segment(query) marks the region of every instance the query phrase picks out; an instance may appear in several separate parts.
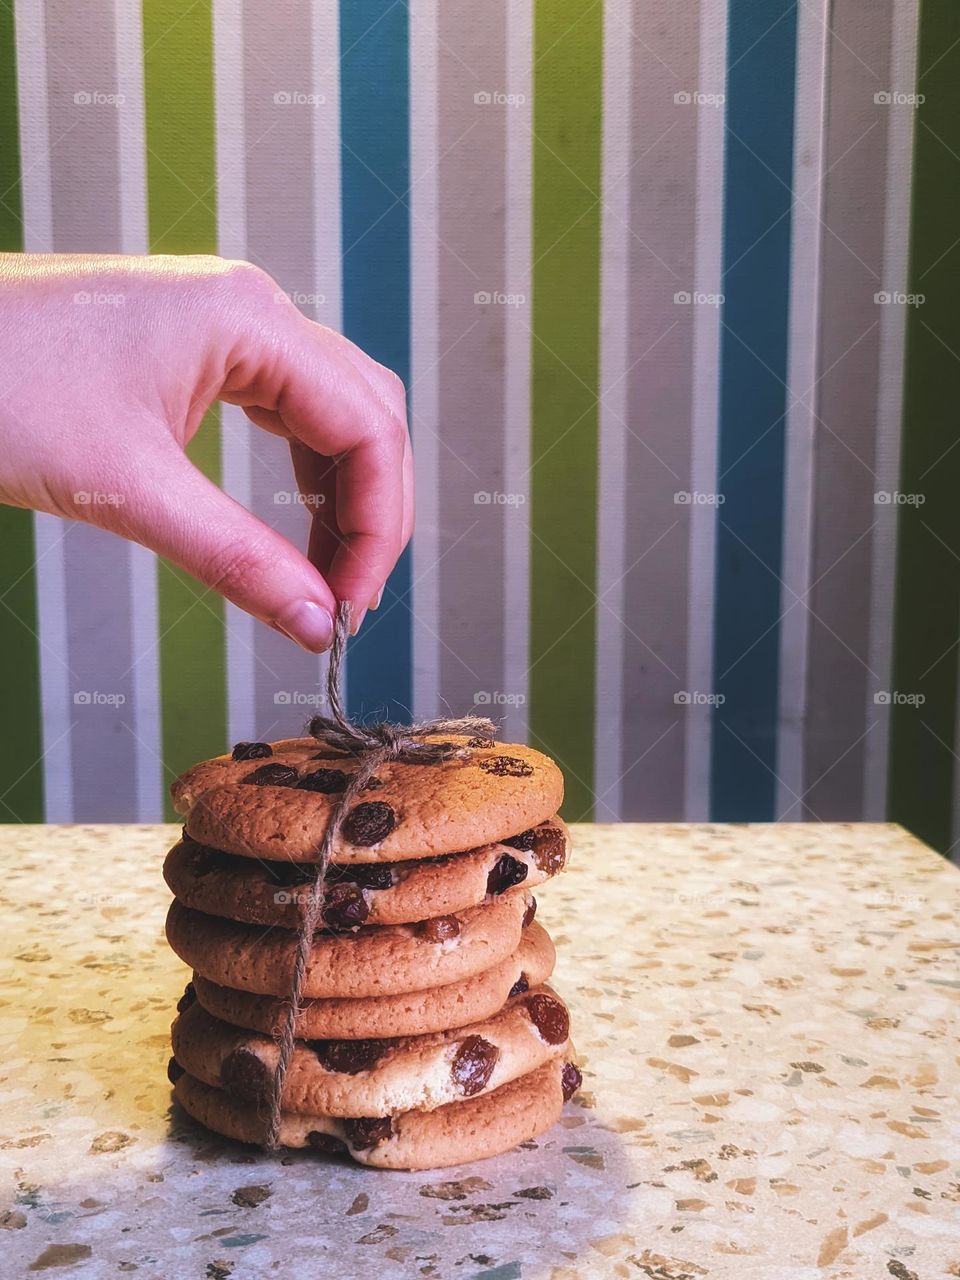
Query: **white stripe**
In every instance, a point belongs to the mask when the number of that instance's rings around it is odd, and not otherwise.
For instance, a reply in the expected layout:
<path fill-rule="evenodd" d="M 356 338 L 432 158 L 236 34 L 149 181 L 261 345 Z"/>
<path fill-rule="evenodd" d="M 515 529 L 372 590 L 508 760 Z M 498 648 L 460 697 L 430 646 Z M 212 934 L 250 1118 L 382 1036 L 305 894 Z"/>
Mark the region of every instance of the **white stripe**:
<path fill-rule="evenodd" d="M 52 515 L 37 512 L 34 517 L 36 560 L 37 611 L 42 709 L 42 732 L 45 814 L 46 821 L 53 823 L 71 822 L 73 817 L 72 751 L 71 736 L 73 707 L 68 652 L 65 575 L 63 542 L 70 532 L 70 523 Z"/>
<path fill-rule="evenodd" d="M 411 401 L 417 511 L 416 528 L 412 546 L 413 602 L 412 636 L 413 658 L 412 686 L 414 718 L 435 717 L 439 708 L 439 545 L 438 508 L 439 458 L 438 382 L 437 363 L 439 357 L 438 314 L 437 169 L 438 140 L 437 135 L 437 0 L 415 0 L 410 7 L 409 38 L 410 42 L 411 262 Z"/>
<path fill-rule="evenodd" d="M 509 291 L 532 298 L 532 200 L 533 9 L 531 0 L 517 0 L 507 6 L 506 69 L 508 92 L 522 95 L 518 105 L 507 111 L 505 173 L 506 203 L 505 232 L 505 265 Z M 527 739 L 529 686 L 530 540 L 512 522 L 504 519 L 504 664 L 503 687 L 519 695 L 517 703 L 503 710 L 503 740 L 522 742 Z M 504 405 L 504 483 L 506 492 L 525 494 L 529 512 L 530 462 L 530 407 L 531 335 L 522 308 L 508 307 L 505 319 Z"/>
<path fill-rule="evenodd" d="M 53 516 L 39 513 L 34 518 L 42 732 L 45 817 L 50 822 L 70 822 L 73 816 L 71 732 L 72 712 L 66 621 L 63 540 L 69 533 L 69 523 Z M 52 248 L 52 215 L 44 15 L 42 0 L 16 0 L 17 67 L 24 232 L 24 247 L 27 251 L 50 252 Z"/>
<path fill-rule="evenodd" d="M 50 145 L 47 105 L 48 100 L 43 0 L 16 0 L 15 11 L 21 164 L 21 183 L 23 199 L 24 247 L 27 251 L 51 252 L 53 247 Z"/>
<path fill-rule="evenodd" d="M 140 822 L 162 821 L 164 789 L 159 684 L 157 569 L 155 555 L 133 542 L 129 548 L 132 660 L 133 725 L 136 766 L 136 814 Z M 121 227 L 121 251 L 140 255 L 148 250 L 145 126 L 141 11 L 119 0 L 114 0 L 117 87 L 126 105 L 118 114 L 118 137 L 119 211 Z"/>
<path fill-rule="evenodd" d="M 867 688 L 867 724 L 876 723 L 876 728 L 866 736 L 863 817 L 867 820 L 882 820 L 886 816 L 889 759 L 890 709 L 873 704 L 873 693 L 892 688 L 893 624 L 897 545 L 897 520 L 879 520 L 874 529 L 870 602 L 869 666 L 880 682 Z M 885 191 L 886 199 L 882 278 L 884 288 L 908 291 L 909 250 L 914 134 L 914 112 L 893 109 L 889 114 Z M 906 307 L 879 307 L 880 343 L 875 474 L 877 491 L 894 492 L 898 487 L 905 351 Z M 917 44 L 918 0 L 895 0 L 891 49 L 891 88 L 910 93 L 915 83 Z"/>
<path fill-rule="evenodd" d="M 323 110 L 313 112 L 313 190 L 315 293 L 323 299 L 314 307 L 314 319 L 338 331 L 342 330 L 341 219 L 341 188 L 339 14 L 338 6 L 321 0 L 312 0 L 311 15 L 313 47 L 313 91 L 324 96 Z M 325 688 L 329 655 L 322 655 L 318 661 L 318 680 L 321 688 Z M 345 659 L 343 670 L 345 679 L 349 659 Z"/>
<path fill-rule="evenodd" d="M 694 308 L 693 356 L 693 399 L 691 433 L 691 489 L 710 494 L 717 490 L 719 410 L 720 309 L 700 305 Z M 698 117 L 695 287 L 699 292 L 717 294 L 722 291 L 722 251 L 725 109 L 703 110 Z M 692 504 L 690 511 L 687 680 L 689 689 L 710 690 L 713 686 L 716 508 L 706 504 Z M 684 778 L 684 815 L 687 820 L 706 820 L 709 816 L 711 753 L 711 711 L 708 705 L 688 707 Z M 727 0 L 701 0 L 700 55 L 700 92 L 724 93 L 727 34 Z"/>
<path fill-rule="evenodd" d="M 148 228 L 146 176 L 145 117 L 142 31 L 140 10 L 121 0 L 114 0 L 114 22 L 118 92 L 123 95 L 124 107 L 117 114 L 119 147 L 121 246 L 123 252 L 141 254 L 148 250 Z"/>
<path fill-rule="evenodd" d="M 811 391 L 806 403 L 800 400 L 817 383 L 821 221 L 824 185 L 822 181 L 826 112 L 829 0 L 812 1 L 799 7 L 794 119 L 793 186 L 804 198 L 792 208 L 790 298 L 788 353 L 783 550 L 780 633 L 776 811 L 779 816 L 796 820 L 803 817 L 797 797 L 804 792 L 804 732 L 809 641 L 809 612 L 796 598 L 805 599 L 810 586 L 813 518 L 813 462 L 817 392 Z"/>
<path fill-rule="evenodd" d="M 623 179 L 631 164 L 632 41 L 627 37 L 633 9 L 629 0 L 609 0 L 604 9 L 601 302 L 599 377 L 599 439 L 598 590 L 603 602 L 597 609 L 597 630 L 594 788 L 597 798 L 596 821 L 615 821 L 621 819 L 623 758 L 622 741 L 623 729 L 624 599 L 626 485 L 629 315 L 628 296 L 630 201 L 631 183 Z"/>
<path fill-rule="evenodd" d="M 242 0 L 213 0 L 213 44 L 215 101 L 218 250 L 223 257 L 243 259 L 247 258 L 246 203 L 245 124 L 243 106 L 244 78 Z M 255 624 L 251 616 L 229 602 L 225 604 L 225 629 L 228 736 L 230 743 L 258 736 L 254 706 Z M 254 430 L 240 407 L 223 404 L 221 408 L 221 473 L 223 490 L 249 510 L 252 494 L 250 433 Z"/>
<path fill-rule="evenodd" d="M 314 92 L 324 95 L 323 111 L 314 111 L 313 150 L 314 178 L 314 238 L 318 293 L 324 297 L 314 313 L 317 320 L 338 331 L 342 328 L 341 268 L 341 164 L 340 139 L 339 28 L 337 6 L 321 0 L 312 0 L 313 62 Z"/>

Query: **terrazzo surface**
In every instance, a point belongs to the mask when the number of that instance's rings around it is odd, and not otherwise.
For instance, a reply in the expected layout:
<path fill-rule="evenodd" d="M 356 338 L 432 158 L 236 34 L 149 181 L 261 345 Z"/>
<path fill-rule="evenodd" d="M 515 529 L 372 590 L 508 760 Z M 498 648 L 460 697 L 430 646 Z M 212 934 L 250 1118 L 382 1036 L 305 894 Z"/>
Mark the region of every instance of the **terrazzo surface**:
<path fill-rule="evenodd" d="M 159 870 L 174 827 L 0 827 L 3 1001 L 0 1064 L 0 1159 L 4 1168 L 0 1273 L 222 1280 L 264 1276 L 455 1277 L 472 1280 L 622 1276 L 667 1280 L 791 1280 L 960 1277 L 960 873 L 895 826 L 620 826 L 576 827 L 572 868 L 539 894 L 540 918 L 553 933 L 560 956 L 555 983 L 570 1004 L 585 1087 L 552 1133 L 507 1157 L 432 1174 L 383 1173 L 321 1160 L 308 1153 L 274 1158 L 209 1135 L 172 1107 L 165 1075 L 169 1023 L 187 974 L 162 939 L 168 895 Z"/>

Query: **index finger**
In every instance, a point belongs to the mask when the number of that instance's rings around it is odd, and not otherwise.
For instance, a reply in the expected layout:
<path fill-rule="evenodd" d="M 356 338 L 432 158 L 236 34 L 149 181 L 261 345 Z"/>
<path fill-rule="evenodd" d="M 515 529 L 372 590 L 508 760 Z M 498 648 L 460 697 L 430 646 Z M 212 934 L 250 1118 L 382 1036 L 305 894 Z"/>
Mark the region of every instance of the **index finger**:
<path fill-rule="evenodd" d="M 362 610 L 382 588 L 402 549 L 404 529 L 403 470 L 408 438 L 402 383 L 344 339 L 291 309 L 278 330 L 264 335 L 263 329 L 244 336 L 261 340 L 241 351 L 222 393 L 226 400 L 277 412 L 289 433 L 315 454 L 333 458 L 336 468 L 336 526 L 340 541 L 332 561 L 327 580 L 335 596 Z"/>

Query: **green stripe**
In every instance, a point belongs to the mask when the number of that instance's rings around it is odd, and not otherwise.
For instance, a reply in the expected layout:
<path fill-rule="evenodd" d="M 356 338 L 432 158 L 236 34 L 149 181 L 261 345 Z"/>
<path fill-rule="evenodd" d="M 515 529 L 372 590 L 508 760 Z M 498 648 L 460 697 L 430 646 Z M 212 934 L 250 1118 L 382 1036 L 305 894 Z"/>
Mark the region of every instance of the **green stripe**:
<path fill-rule="evenodd" d="M 214 92 L 211 0 L 143 0 L 148 206 L 151 251 L 167 253 L 215 253 L 217 249 Z M 162 744 L 165 767 L 175 775 L 200 758 L 223 751 L 228 730 L 223 599 L 175 567 L 161 561 L 158 578 Z M 210 410 L 187 452 L 192 460 L 211 480 L 220 483 L 220 431 L 218 411 Z"/>
<path fill-rule="evenodd" d="M 957 182 L 957 154 L 960 148 L 960 12 L 954 0 L 923 0 L 919 28 L 917 92 L 927 99 L 916 112 L 910 292 L 925 295 L 925 303 L 908 311 L 900 492 L 924 495 L 923 505 L 900 508 L 894 647 L 894 687 L 899 694 L 921 694 L 926 700 L 920 707 L 904 704 L 893 706 L 890 775 L 890 816 L 942 851 L 950 845 L 957 692 L 957 630 L 960 611 L 960 524 L 956 515 L 960 488 L 960 449 L 956 449 L 956 407 L 960 400 L 960 254 L 955 244 L 960 223 L 960 187 Z"/>
<path fill-rule="evenodd" d="M 39 822 L 44 816 L 41 710 L 37 604 L 33 515 L 30 511 L 0 506 L 0 704 L 4 708 L 6 723 L 16 729 L 0 736 L 0 778 L 7 780 L 0 787 L 0 822 Z M 15 32 L 12 6 L 0 5 L 0 252 L 22 252 L 23 238 Z"/>
<path fill-rule="evenodd" d="M 567 780 L 566 816 L 576 820 L 593 816 L 596 529 L 598 446 L 599 281 L 603 4 L 583 7 L 580 0 L 536 0 L 534 36 L 535 72 L 533 166 L 533 270 L 531 542 L 530 729 L 532 741 L 557 757 Z"/>

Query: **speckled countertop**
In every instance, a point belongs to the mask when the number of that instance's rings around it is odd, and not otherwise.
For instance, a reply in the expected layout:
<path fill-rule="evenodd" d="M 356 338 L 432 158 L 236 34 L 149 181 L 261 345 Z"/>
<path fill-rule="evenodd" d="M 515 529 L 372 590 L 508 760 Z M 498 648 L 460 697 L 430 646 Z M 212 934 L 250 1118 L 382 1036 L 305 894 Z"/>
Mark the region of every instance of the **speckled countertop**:
<path fill-rule="evenodd" d="M 102 1277 L 131 1273 L 173 1280 L 311 1276 L 476 1278 L 646 1276 L 653 1280 L 806 1280 L 835 1277 L 923 1280 L 960 1275 L 960 873 L 895 826 L 626 826 L 578 827 L 571 871 L 540 893 L 540 917 L 553 933 L 561 956 L 554 981 L 569 1001 L 586 1079 L 560 1126 L 529 1148 L 492 1161 L 434 1174 L 395 1174 L 321 1162 L 307 1153 L 273 1159 L 207 1134 L 171 1108 L 165 1076 L 169 1021 L 187 974 L 161 936 L 168 896 L 159 868 L 175 827 L 0 827 L 3 995 L 0 1046 L 1 1272 Z"/>

